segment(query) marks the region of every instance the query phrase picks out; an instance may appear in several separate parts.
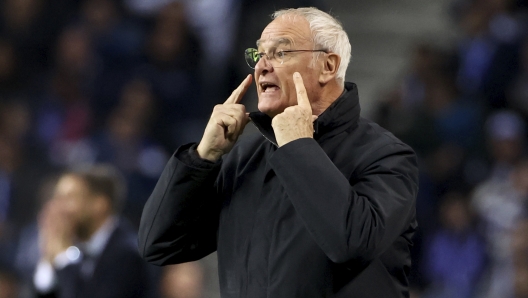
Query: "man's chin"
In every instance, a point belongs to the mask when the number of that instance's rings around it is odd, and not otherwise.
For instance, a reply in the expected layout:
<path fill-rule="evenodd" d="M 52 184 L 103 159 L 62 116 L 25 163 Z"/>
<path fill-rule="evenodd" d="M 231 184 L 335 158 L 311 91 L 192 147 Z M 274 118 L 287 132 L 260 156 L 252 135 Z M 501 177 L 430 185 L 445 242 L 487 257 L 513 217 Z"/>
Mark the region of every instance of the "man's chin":
<path fill-rule="evenodd" d="M 283 111 L 284 109 L 285 108 L 280 109 L 282 108 L 276 106 L 260 104 L 259 102 L 258 109 L 259 111 L 265 114 L 266 114 L 272 118 Z"/>

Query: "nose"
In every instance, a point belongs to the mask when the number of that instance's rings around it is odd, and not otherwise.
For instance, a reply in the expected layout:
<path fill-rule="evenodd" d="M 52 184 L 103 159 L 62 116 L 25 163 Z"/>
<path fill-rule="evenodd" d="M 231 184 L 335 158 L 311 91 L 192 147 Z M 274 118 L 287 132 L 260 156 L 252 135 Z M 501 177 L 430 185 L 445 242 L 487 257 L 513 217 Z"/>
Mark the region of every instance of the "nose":
<path fill-rule="evenodd" d="M 259 60 L 255 66 L 255 73 L 264 73 L 271 72 L 273 68 L 271 63 L 266 55 L 263 55 L 261 59 L 259 59 Z"/>

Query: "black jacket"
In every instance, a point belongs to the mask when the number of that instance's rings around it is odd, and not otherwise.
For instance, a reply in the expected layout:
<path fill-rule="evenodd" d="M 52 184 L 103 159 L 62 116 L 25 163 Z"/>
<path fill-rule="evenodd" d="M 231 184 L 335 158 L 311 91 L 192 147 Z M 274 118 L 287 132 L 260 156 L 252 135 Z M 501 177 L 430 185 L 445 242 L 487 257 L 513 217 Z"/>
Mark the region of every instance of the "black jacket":
<path fill-rule="evenodd" d="M 196 144 L 180 147 L 168 163 L 144 209 L 139 234 L 140 253 L 147 261 L 161 265 L 197 260 L 216 250 L 218 254 L 220 283 L 222 297 L 274 298 L 311 297 L 373 297 L 377 298 L 408 297 L 408 276 L 410 265 L 409 247 L 416 227 L 415 214 L 415 198 L 417 193 L 418 173 L 416 157 L 411 148 L 374 123 L 361 118 L 356 86 L 347 82 L 346 92 L 327 109 L 316 121 L 314 139 L 306 138 L 293 141 L 280 148 L 276 147 L 270 118 L 260 113 L 251 113 L 252 120 L 262 133 L 240 140 L 223 160 L 215 164 L 200 160 L 194 150 Z"/>
<path fill-rule="evenodd" d="M 126 221 L 120 220 L 117 226 L 110 236 L 106 245 L 100 256 L 96 259 L 93 271 L 90 278 L 83 278 L 80 274 L 82 263 L 71 264 L 57 271 L 57 286 L 55 291 L 48 294 L 37 296 L 44 298 L 50 298 L 54 297 L 63 298 L 70 298 L 74 297 L 79 298 L 136 298 L 149 297 L 154 290 L 150 279 L 148 265 L 141 258 L 137 252 L 137 235 L 130 224 Z"/>

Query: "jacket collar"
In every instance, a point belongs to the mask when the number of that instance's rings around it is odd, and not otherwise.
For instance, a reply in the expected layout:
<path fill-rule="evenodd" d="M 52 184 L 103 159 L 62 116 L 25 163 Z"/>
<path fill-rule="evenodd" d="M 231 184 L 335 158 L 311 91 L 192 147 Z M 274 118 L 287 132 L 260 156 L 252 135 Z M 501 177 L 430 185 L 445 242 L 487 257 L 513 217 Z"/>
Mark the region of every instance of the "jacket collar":
<path fill-rule="evenodd" d="M 354 129 L 357 125 L 360 113 L 360 109 L 358 93 L 356 84 L 348 82 L 346 82 L 343 94 L 330 105 L 318 118 L 314 123 L 314 139 L 320 140 L 324 137 L 330 137 L 349 129 Z M 249 115 L 253 124 L 254 124 L 264 137 L 277 146 L 277 143 L 271 123 L 272 119 L 267 115 L 261 112 L 253 112 Z"/>

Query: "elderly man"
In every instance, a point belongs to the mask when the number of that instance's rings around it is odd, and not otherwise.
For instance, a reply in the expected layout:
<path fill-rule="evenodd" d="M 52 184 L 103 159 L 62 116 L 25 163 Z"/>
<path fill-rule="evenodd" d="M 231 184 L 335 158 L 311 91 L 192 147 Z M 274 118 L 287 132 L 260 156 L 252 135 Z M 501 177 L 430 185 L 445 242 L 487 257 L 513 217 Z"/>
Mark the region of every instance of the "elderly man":
<path fill-rule="evenodd" d="M 180 147 L 168 163 L 143 211 L 139 238 L 140 252 L 147 261 L 161 265 L 197 260 L 216 250 L 218 255 L 221 297 L 408 297 L 409 248 L 416 226 L 415 213 L 418 173 L 415 155 L 411 148 L 377 125 L 361 117 L 356 84 L 343 82 L 350 55 L 350 43 L 340 24 L 329 15 L 314 8 L 300 8 L 277 11 L 257 42 L 258 49 L 246 49 L 246 61 L 254 68 L 260 111 L 248 115 L 240 101 L 253 78 L 249 75 L 224 103 L 215 107 L 200 143 Z M 249 120 L 259 129 L 260 133 L 237 140 Z"/>

